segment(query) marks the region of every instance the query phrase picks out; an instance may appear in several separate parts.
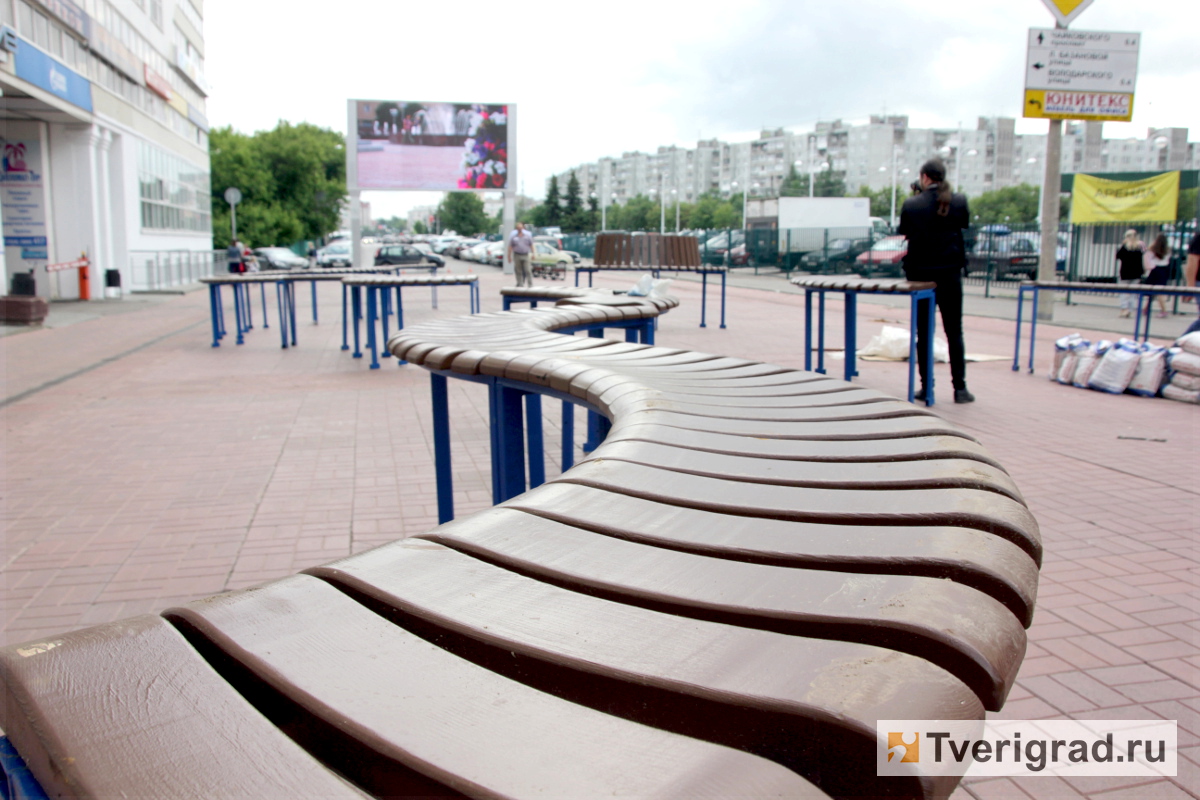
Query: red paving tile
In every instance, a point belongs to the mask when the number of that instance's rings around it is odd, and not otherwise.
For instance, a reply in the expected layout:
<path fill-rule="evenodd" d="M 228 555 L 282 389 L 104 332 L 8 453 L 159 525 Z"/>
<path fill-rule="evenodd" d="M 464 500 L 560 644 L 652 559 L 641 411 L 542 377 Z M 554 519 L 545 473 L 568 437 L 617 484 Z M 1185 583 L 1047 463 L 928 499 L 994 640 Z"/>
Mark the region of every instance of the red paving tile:
<path fill-rule="evenodd" d="M 341 351 L 335 285 L 319 288 L 325 322 L 311 325 L 307 291 L 299 293 L 298 347 L 282 351 L 275 330 L 253 330 L 242 345 L 210 346 L 206 296 L 199 292 L 61 328 L 0 338 L 4 364 L 5 427 L 4 470 L 3 636 L 6 643 L 42 637 L 265 581 L 433 527 L 435 520 L 428 380 L 423 370 L 386 363 L 377 372 Z M 1200 555 L 1197 551 L 1199 409 L 1170 401 L 1104 394 L 1057 385 L 1045 379 L 1053 339 L 1072 330 L 1059 325 L 1040 325 L 1036 374 L 1011 371 L 1011 361 L 980 361 L 967 369 L 976 404 L 950 404 L 948 369 L 937 365 L 938 413 L 977 437 L 1012 474 L 1041 525 L 1047 553 L 1028 655 L 1003 717 L 1177 717 L 1191 738 L 1200 704 Z M 698 328 L 700 285 L 683 279 L 671 285 L 683 304 L 660 321 L 659 343 L 802 368 L 802 299 L 775 278 L 729 289 L 729 328 L 717 328 L 715 296 L 709 297 L 709 327 Z M 953 798 L 1178 797 L 1194 791 L 1195 764 L 1186 758 L 1187 774 L 1176 780 L 1019 778 L 966 780 Z M 456 505 L 461 515 L 490 505 L 485 390 L 477 385 L 451 382 Z M 968 352 L 1011 356 L 1013 325 L 1008 319 L 971 315 L 966 320 Z M 905 364 L 861 363 L 859 384 L 900 395 L 906 382 Z M 464 314 L 465 303 L 445 292 L 437 312 L 422 298 L 407 298 L 406 321 Z M 906 312 L 861 301 L 860 336 L 869 337 L 884 320 L 904 320 Z M 546 405 L 547 473 L 557 475 L 560 427 L 558 404 Z M 481 276 L 485 311 L 498 309 L 501 277 L 490 269 Z M 840 304 L 831 303 L 829 342 L 841 342 Z M 630 279 L 601 272 L 596 285 L 626 287 Z"/>

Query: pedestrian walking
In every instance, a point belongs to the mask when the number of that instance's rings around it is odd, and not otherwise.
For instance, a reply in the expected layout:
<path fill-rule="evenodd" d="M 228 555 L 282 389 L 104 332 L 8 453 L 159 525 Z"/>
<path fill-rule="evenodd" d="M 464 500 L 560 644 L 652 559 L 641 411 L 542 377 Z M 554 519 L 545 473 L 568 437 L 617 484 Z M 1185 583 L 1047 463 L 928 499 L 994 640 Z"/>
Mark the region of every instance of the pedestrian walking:
<path fill-rule="evenodd" d="M 243 253 L 243 246 L 241 242 L 235 238 L 227 249 L 228 272 L 238 274 L 246 272 L 246 268 Z"/>
<path fill-rule="evenodd" d="M 1118 276 L 1118 283 L 1125 286 L 1129 286 L 1139 283 L 1144 274 L 1143 257 L 1145 250 L 1145 245 L 1138 237 L 1137 230 L 1130 229 L 1125 232 L 1123 242 L 1116 252 L 1116 259 L 1119 265 Z M 1130 293 L 1122 293 L 1120 297 L 1120 317 L 1126 318 L 1131 316 L 1135 305 L 1134 295 Z"/>
<path fill-rule="evenodd" d="M 908 249 L 903 261 L 906 278 L 911 281 L 928 281 L 936 284 L 935 303 L 941 314 L 943 330 L 948 342 L 955 403 L 969 403 L 976 400 L 966 386 L 962 310 L 963 294 L 962 277 L 967 261 L 963 232 L 969 225 L 969 211 L 966 196 L 954 192 L 946 179 L 946 168 L 941 159 L 932 158 L 922 166 L 919 175 L 920 193 L 906 200 L 901 211 L 898 233 L 908 239 Z M 918 302 L 917 350 L 922 386 L 915 399 L 923 401 L 927 395 L 925 338 L 933 311 L 929 300 L 922 300 Z"/>
<path fill-rule="evenodd" d="M 1143 255 L 1143 265 L 1145 273 L 1143 283 L 1152 286 L 1166 286 L 1170 278 L 1170 267 L 1171 249 L 1165 234 L 1159 233 L 1150 247 Z M 1158 294 L 1156 299 L 1160 309 L 1158 317 L 1165 319 L 1168 315 L 1164 295 Z M 1152 303 L 1148 303 L 1144 314 L 1149 315 Z"/>
<path fill-rule="evenodd" d="M 514 272 L 518 287 L 533 287 L 531 264 L 531 252 L 533 248 L 533 239 L 522 222 L 516 222 L 516 228 L 510 235 L 508 245 L 508 255 L 514 266 Z"/>

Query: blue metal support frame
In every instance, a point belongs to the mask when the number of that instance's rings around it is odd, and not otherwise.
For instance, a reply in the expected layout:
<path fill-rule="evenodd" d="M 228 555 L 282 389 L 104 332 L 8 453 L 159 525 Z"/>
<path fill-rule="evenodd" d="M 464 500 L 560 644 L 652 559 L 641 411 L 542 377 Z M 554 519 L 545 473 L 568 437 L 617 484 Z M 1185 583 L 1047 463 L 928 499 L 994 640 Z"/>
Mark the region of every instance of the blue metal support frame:
<path fill-rule="evenodd" d="M 267 311 L 267 305 L 265 297 L 265 285 L 261 282 L 259 283 L 260 289 L 260 297 L 262 306 L 263 326 L 264 329 L 269 329 L 269 323 Z"/>
<path fill-rule="evenodd" d="M 433 417 L 433 435 L 435 459 L 435 478 L 437 494 L 438 520 L 441 525 L 454 519 L 453 492 L 453 482 L 451 462 L 447 378 L 435 372 L 430 374 Z"/>
<path fill-rule="evenodd" d="M 526 443 L 528 458 L 528 467 L 529 489 L 535 488 L 545 483 L 545 464 L 541 397 L 538 393 L 524 392 L 525 410 Z"/>
<path fill-rule="evenodd" d="M 572 401 L 562 400 L 562 435 L 561 454 L 562 468 L 564 472 L 572 467 L 574 463 L 574 411 L 575 405 Z"/>
<path fill-rule="evenodd" d="M 0 782 L 0 794 L 6 800 L 48 800 L 48 796 L 6 735 L 0 737 Z"/>

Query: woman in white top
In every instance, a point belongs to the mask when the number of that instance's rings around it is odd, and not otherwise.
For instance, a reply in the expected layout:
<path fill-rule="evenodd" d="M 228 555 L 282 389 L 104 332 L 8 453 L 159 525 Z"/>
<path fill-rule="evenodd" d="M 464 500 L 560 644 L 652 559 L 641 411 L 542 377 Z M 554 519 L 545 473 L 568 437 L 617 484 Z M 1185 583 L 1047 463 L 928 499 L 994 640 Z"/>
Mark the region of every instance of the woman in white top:
<path fill-rule="evenodd" d="M 1143 265 L 1144 271 L 1143 284 L 1157 286 L 1167 286 L 1170 275 L 1169 268 L 1171 249 L 1164 234 L 1160 233 L 1147 251 L 1143 254 Z M 1167 313 L 1165 299 L 1161 294 L 1156 297 L 1160 310 L 1158 317 L 1167 318 Z M 1147 304 L 1146 315 L 1150 313 L 1150 304 Z"/>

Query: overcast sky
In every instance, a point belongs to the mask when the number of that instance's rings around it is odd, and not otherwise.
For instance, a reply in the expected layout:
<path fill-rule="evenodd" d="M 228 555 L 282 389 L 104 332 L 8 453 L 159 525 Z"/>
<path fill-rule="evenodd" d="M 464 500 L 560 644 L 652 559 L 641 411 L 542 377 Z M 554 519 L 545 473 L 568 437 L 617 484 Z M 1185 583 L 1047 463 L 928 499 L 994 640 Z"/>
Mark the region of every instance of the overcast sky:
<path fill-rule="evenodd" d="M 657 0 L 607 0 L 601 3 L 523 2 L 387 3 L 376 0 L 338 0 L 321 6 L 331 17 L 287 12 L 289 5 L 265 0 L 210 0 L 205 5 L 206 68 L 211 94 L 208 105 L 209 122 L 247 132 L 274 127 L 279 119 L 345 130 L 348 98 L 518 104 L 519 189 L 540 199 L 549 175 L 604 156 L 674 144 L 693 148 L 700 137 L 745 142 L 763 128 L 810 130 L 818 119 L 864 122 L 871 113 L 907 114 L 915 127 L 973 127 L 978 116 L 1019 116 L 1023 90 L 1026 30 L 1054 25 L 1042 0 L 963 0 L 935 5 L 925 0 L 695 0 L 687 4 Z M 1095 0 L 1071 26 L 1076 29 L 1142 33 L 1134 122 L 1106 124 L 1106 137 L 1144 136 L 1148 127 L 1189 127 L 1189 140 L 1200 141 L 1200 4 L 1194 0 Z M 409 207 L 438 201 L 438 193 L 364 193 L 376 216 L 402 215 Z M 1044 120 L 1018 120 L 1018 133 L 1045 132 Z"/>

